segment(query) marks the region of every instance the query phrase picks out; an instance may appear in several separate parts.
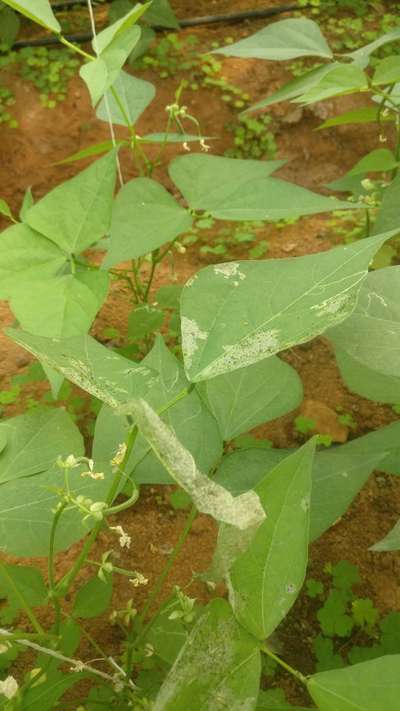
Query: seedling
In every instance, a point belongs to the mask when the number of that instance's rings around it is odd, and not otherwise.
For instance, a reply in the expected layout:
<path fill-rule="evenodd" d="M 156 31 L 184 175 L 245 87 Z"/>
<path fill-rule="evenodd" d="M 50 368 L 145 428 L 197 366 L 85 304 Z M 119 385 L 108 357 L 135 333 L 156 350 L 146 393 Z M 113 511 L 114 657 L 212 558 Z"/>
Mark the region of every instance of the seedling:
<path fill-rule="evenodd" d="M 344 667 L 349 664 L 357 664 L 387 654 L 398 654 L 400 650 L 400 615 L 394 612 L 382 617 L 370 598 L 358 597 L 353 588 L 362 583 L 358 568 L 344 560 L 335 565 L 327 564 L 324 570 L 328 578 L 327 584 L 310 577 L 306 582 L 306 595 L 320 605 L 316 610 L 316 619 L 321 631 L 312 641 L 313 650 L 315 655 L 317 671 L 325 671 Z"/>

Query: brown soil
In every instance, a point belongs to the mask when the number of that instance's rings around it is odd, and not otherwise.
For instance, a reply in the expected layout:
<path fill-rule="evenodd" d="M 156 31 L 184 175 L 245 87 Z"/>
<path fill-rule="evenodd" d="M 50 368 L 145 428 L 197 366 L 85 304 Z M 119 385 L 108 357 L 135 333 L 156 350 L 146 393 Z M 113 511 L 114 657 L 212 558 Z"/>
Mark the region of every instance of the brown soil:
<path fill-rule="evenodd" d="M 59 161 L 84 147 L 108 139 L 108 127 L 94 118 L 87 93 L 79 78 L 72 79 L 67 100 L 51 111 L 42 107 L 36 90 L 22 81 L 10 70 L 5 77 L 18 98 L 14 112 L 19 122 L 19 129 L 1 128 L 0 194 L 17 213 L 26 189 L 30 185 L 36 198 L 77 172 L 86 164 L 56 165 Z M 400 510 L 400 481 L 394 477 L 373 476 L 345 516 L 312 546 L 310 568 L 314 575 L 320 574 L 326 562 L 346 559 L 358 565 L 365 582 L 363 591 L 381 611 L 400 610 L 399 557 L 393 554 L 378 554 L 367 551 L 370 545 L 385 535 L 398 518 Z M 354 107 L 360 102 L 352 97 L 345 97 L 293 115 L 293 105 L 279 105 L 272 110 L 279 155 L 289 162 L 280 172 L 281 176 L 301 185 L 316 189 L 340 176 L 377 143 L 377 128 L 345 127 L 318 132 L 314 130 L 325 117 Z M 134 510 L 123 513 L 117 520 L 133 538 L 130 552 L 121 552 L 120 566 L 140 570 L 149 580 L 149 588 L 165 564 L 168 552 L 175 543 L 184 524 L 186 513 L 172 511 L 165 499 L 166 489 L 146 489 Z M 357 424 L 353 437 L 383 426 L 395 418 L 393 410 L 356 397 L 344 387 L 328 345 L 323 338 L 282 355 L 299 372 L 304 385 L 305 397 L 352 414 Z M 299 256 L 328 249 L 339 240 L 333 229 L 330 216 L 315 216 L 280 229 L 268 225 L 257 232 L 269 241 L 269 257 Z M 208 600 L 210 595 L 205 585 L 192 577 L 194 572 L 208 569 L 215 541 L 215 526 L 210 519 L 200 516 L 196 521 L 166 587 L 166 595 L 176 583 L 197 599 Z M 219 136 L 211 150 L 221 155 L 233 139 L 224 125 L 235 117 L 231 109 L 221 101 L 218 89 L 185 92 L 185 103 L 200 122 L 204 135 Z M 290 74 L 278 63 L 225 59 L 224 76 L 248 92 L 254 101 L 276 89 Z M 143 75 L 157 85 L 157 98 L 141 118 L 137 129 L 139 134 L 163 130 L 166 104 L 170 103 L 181 77 L 162 80 L 149 72 Z M 100 337 L 108 325 L 126 333 L 130 305 L 129 295 L 117 284 L 94 324 L 93 333 Z M 260 0 L 204 0 L 193 5 L 189 0 L 176 0 L 172 3 L 180 17 L 246 9 L 267 5 Z M 0 338 L 0 372 L 2 388 L 7 387 L 10 376 L 25 369 L 30 360 L 26 353 L 2 334 Z M 298 442 L 293 426 L 295 411 L 257 430 L 257 435 L 268 437 L 276 447 L 295 446 Z M 285 657 L 305 672 L 312 671 L 312 659 L 305 654 L 298 627 L 290 625 L 281 635 Z M 253 22 L 238 26 L 202 28 L 189 32 L 197 34 L 204 47 L 228 34 L 238 38 L 263 26 L 264 22 Z M 210 260 L 194 246 L 184 255 L 175 257 L 175 278 L 181 283 Z M 114 608 L 122 607 L 130 597 L 139 608 L 148 590 L 130 587 L 124 578 L 116 578 Z M 114 629 L 101 621 L 100 630 L 103 643 L 115 646 L 120 641 Z M 67 571 L 80 546 L 74 546 L 69 552 L 58 556 L 58 574 Z M 91 556 L 97 558 L 113 544 L 110 537 L 102 533 Z M 122 170 L 126 180 L 136 175 L 129 155 L 122 151 Z M 165 264 L 160 267 L 154 288 L 171 280 L 171 267 Z M 0 317 L 3 327 L 14 321 L 7 305 L 1 303 Z M 171 190 L 171 185 L 163 168 L 157 170 L 157 177 Z M 31 392 L 38 396 L 47 385 L 30 385 Z M 182 149 L 169 148 L 168 160 Z M 9 406 L 6 415 L 16 414 L 16 406 Z M 78 583 L 89 576 L 89 570 L 84 570 Z M 287 683 L 294 699 L 302 700 Z M 92 624 L 87 627 L 96 637 L 96 627 Z M 34 562 L 44 570 L 44 560 Z M 246 259 L 246 252 L 235 255 Z"/>

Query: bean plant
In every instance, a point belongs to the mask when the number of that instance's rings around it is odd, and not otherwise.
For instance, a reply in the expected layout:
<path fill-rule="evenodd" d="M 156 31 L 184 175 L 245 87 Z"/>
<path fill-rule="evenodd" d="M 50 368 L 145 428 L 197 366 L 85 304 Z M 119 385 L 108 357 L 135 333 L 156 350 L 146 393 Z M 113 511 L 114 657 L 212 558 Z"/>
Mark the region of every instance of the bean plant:
<path fill-rule="evenodd" d="M 305 578 L 309 545 L 341 517 L 375 468 L 400 475 L 399 421 L 334 448 L 319 447 L 315 436 L 296 449 L 257 448 L 248 432 L 295 409 L 302 400 L 302 385 L 296 371 L 277 354 L 322 334 L 331 341 L 344 380 L 351 390 L 376 402 L 399 403 L 400 266 L 368 271 L 376 253 L 399 233 L 400 153 L 400 63 L 398 57 L 382 59 L 371 74 L 368 61 L 377 49 L 400 38 L 399 29 L 356 51 L 335 57 L 317 25 L 309 19 L 285 19 L 217 52 L 230 56 L 283 60 L 309 56 L 320 58 L 324 65 L 293 81 L 251 109 L 264 108 L 281 99 L 306 104 L 353 92 L 365 95 L 366 107 L 328 120 L 324 125 L 375 122 L 379 147 L 364 157 L 336 187 L 342 198 L 315 193 L 273 176 L 284 161 L 243 160 L 207 154 L 209 147 L 178 93 L 166 108 L 166 128 L 159 133 L 140 137 L 134 124 L 156 94 L 152 84 L 123 71 L 123 65 L 141 38 L 137 20 L 167 3 L 138 4 L 93 38 L 92 53 L 74 46 L 64 36 L 47 0 L 9 0 L 5 3 L 52 32 L 84 61 L 80 71 L 98 118 L 110 124 L 111 140 L 76 153 L 71 160 L 103 154 L 86 168 L 36 201 L 28 191 L 17 218 L 3 200 L 0 210 L 13 224 L 0 235 L 0 293 L 9 303 L 18 325 L 6 331 L 10 338 L 40 360 L 56 397 L 65 378 L 101 402 L 90 452 L 72 418 L 63 407 L 38 408 L 0 422 L 0 526 L 1 536 L 0 593 L 5 602 L 0 611 L 0 708 L 5 709 L 152 709 L 156 711 L 198 709 L 269 709 L 274 702 L 268 690 L 260 687 L 265 659 L 272 659 L 308 691 L 308 707 L 329 711 L 395 711 L 400 701 L 400 654 L 383 654 L 364 662 L 307 675 L 276 653 L 271 637 L 298 598 Z M 165 285 L 160 307 L 149 301 L 157 268 L 198 220 L 271 222 L 335 210 L 358 210 L 366 217 L 363 237 L 325 252 L 294 258 L 229 261 L 202 268 L 181 287 Z M 118 521 L 120 513 L 138 504 L 141 484 L 174 485 L 191 508 L 184 527 L 160 577 L 150 586 L 145 572 L 119 566 L 118 548 L 130 549 L 131 538 Z M 224 580 L 226 592 L 203 607 L 179 588 L 166 595 L 164 585 L 199 512 L 217 521 L 218 535 L 212 568 L 202 575 L 211 589 Z M 131 337 L 139 346 L 130 358 L 87 334 L 114 280 L 125 284 L 132 295 Z M 123 642 L 112 651 L 89 631 L 87 620 L 109 613 L 115 576 L 122 576 L 128 588 L 150 591 L 139 611 L 130 600 L 124 609 L 110 611 Z M 168 163 L 173 195 L 153 178 L 154 166 L 165 163 L 165 147 L 174 141 L 190 149 Z M 165 309 L 175 308 L 179 297 L 180 347 L 171 349 L 161 333 Z M 135 163 L 137 177 L 124 183 L 118 155 L 128 148 Z M 397 550 L 400 546 L 399 523 L 372 550 Z M 69 569 L 60 576 L 55 555 L 80 542 L 71 552 Z M 47 556 L 47 575 L 17 558 Z M 115 542 L 99 558 L 94 545 L 103 531 Z M 13 662 L 29 651 L 24 675 L 14 670 Z M 113 125 L 127 126 L 129 138 L 115 139 Z M 243 435 L 251 445 L 232 451 L 231 441 Z M 159 156 L 148 159 L 146 144 L 159 144 Z M 101 265 L 93 247 L 105 254 Z M 292 708 L 280 697 L 280 708 Z"/>

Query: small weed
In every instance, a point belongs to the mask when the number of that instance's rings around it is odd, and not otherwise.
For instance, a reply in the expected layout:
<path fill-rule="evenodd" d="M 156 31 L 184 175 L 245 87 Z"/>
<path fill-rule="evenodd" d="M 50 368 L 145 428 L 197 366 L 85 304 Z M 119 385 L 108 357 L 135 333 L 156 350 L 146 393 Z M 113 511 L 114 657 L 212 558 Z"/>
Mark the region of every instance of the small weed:
<path fill-rule="evenodd" d="M 8 109 L 15 104 L 15 97 L 12 91 L 6 87 L 0 85 L 0 124 L 5 124 L 11 128 L 18 128 L 18 123 L 15 119 L 12 114 Z"/>
<path fill-rule="evenodd" d="M 22 79 L 32 83 L 39 92 L 42 104 L 48 108 L 53 108 L 59 103 L 65 100 L 67 93 L 69 80 L 75 75 L 80 64 L 79 59 L 75 58 L 69 49 L 64 48 L 28 47 L 18 51 L 11 51 L 0 57 L 0 68 L 15 64 Z M 14 103 L 13 93 L 4 95 L 7 107 Z M 0 89 L 0 123 L 4 100 Z"/>
<path fill-rule="evenodd" d="M 338 415 L 337 419 L 339 423 L 347 427 L 352 430 L 357 429 L 357 423 L 351 413 L 343 411 L 343 408 L 336 408 Z"/>
<path fill-rule="evenodd" d="M 68 83 L 71 77 L 76 73 L 79 62 L 71 53 L 68 49 L 48 49 L 44 47 L 37 48 L 25 48 L 20 51 L 18 55 L 18 59 L 20 74 L 23 79 L 32 83 L 39 91 L 42 104 L 48 108 L 53 108 L 59 103 L 65 100 L 68 88 Z"/>
<path fill-rule="evenodd" d="M 295 418 L 294 423 L 294 429 L 296 433 L 300 435 L 303 439 L 307 439 L 309 435 L 316 432 L 317 426 L 316 422 L 311 418 L 300 415 Z M 332 437 L 328 434 L 317 433 L 317 444 L 326 447 L 330 447 L 332 443 Z"/>
<path fill-rule="evenodd" d="M 198 242 L 200 243 L 200 254 L 228 258 L 234 257 L 239 247 L 243 253 L 243 247 L 247 248 L 247 254 L 250 259 L 257 259 L 265 256 L 268 251 L 268 242 L 264 239 L 258 239 L 257 230 L 263 226 L 263 223 L 255 221 L 241 223 L 240 226 L 235 227 L 229 226 L 219 228 L 216 233 L 213 229 L 215 223 L 214 218 L 206 217 L 197 221 L 190 232 L 181 240 L 186 247 Z"/>
<path fill-rule="evenodd" d="M 226 150 L 225 155 L 232 158 L 271 159 L 275 158 L 277 148 L 274 135 L 270 127 L 272 123 L 272 117 L 268 114 L 255 118 L 240 115 L 236 122 L 232 122 L 227 125 L 228 130 L 233 133 L 233 147 Z"/>
<path fill-rule="evenodd" d="M 400 613 L 394 612 L 382 617 L 370 598 L 358 597 L 353 588 L 361 583 L 358 567 L 343 559 L 335 565 L 327 564 L 324 569 L 328 579 L 326 583 L 310 577 L 306 582 L 306 595 L 318 605 L 316 612 L 316 621 L 319 631 L 312 641 L 317 671 L 325 671 L 343 667 L 347 664 L 354 664 L 376 658 L 385 654 L 395 654 L 400 652 Z"/>

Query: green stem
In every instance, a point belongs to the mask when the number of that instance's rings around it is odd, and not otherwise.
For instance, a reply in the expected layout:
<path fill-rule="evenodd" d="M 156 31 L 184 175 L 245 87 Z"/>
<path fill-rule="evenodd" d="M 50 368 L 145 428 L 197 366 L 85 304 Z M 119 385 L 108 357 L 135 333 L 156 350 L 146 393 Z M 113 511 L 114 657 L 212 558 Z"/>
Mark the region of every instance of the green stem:
<path fill-rule="evenodd" d="M 267 645 L 263 645 L 261 649 L 268 656 L 272 659 L 279 665 L 292 675 L 298 679 L 302 684 L 307 685 L 307 678 L 299 671 L 295 669 L 288 664 L 270 650 Z"/>
<path fill-rule="evenodd" d="M 2 562 L 0 560 L 0 572 L 6 580 L 8 584 L 12 589 L 19 601 L 21 607 L 25 612 L 31 623 L 33 627 L 40 636 L 47 636 L 45 631 L 36 617 L 33 611 L 22 592 L 18 588 Z"/>
<path fill-rule="evenodd" d="M 154 277 L 155 271 L 158 263 L 157 256 L 159 252 L 158 248 L 157 251 L 156 249 L 152 254 L 152 263 L 150 272 L 143 298 L 144 302 L 148 303 L 148 300 L 149 294 Z"/>
<path fill-rule="evenodd" d="M 184 545 L 193 523 L 197 515 L 197 509 L 193 506 L 186 521 L 185 525 L 181 533 L 165 566 L 157 580 L 138 618 L 139 625 L 143 624 L 144 620 L 159 596 L 166 580 L 176 560 Z M 127 663 L 131 664 L 131 660 L 133 651 L 133 647 L 138 645 L 152 625 L 159 611 L 158 609 L 153 617 L 141 631 L 135 641 L 135 644 L 128 648 L 128 658 Z M 127 671 L 130 672 L 129 666 Z"/>
<path fill-rule="evenodd" d="M 61 579 L 57 585 L 57 594 L 65 595 L 78 574 L 81 568 L 84 564 L 93 545 L 103 525 L 103 520 L 99 520 L 95 525 L 85 542 L 81 551 L 69 573 Z M 137 435 L 137 427 L 133 426 L 127 438 L 127 448 L 124 459 L 114 478 L 106 498 L 106 503 L 110 508 L 119 490 L 122 479 L 125 473 L 125 469 L 135 443 Z"/>
<path fill-rule="evenodd" d="M 366 235 L 364 236 L 368 237 L 370 236 L 371 226 L 371 222 L 370 213 L 369 209 L 366 209 L 365 213 L 366 219 Z"/>
<path fill-rule="evenodd" d="M 78 46 L 72 43 L 68 40 L 62 35 L 58 36 L 59 41 L 70 49 L 74 52 L 82 56 L 87 60 L 89 61 L 93 61 L 97 58 L 83 50 Z"/>
<path fill-rule="evenodd" d="M 396 117 L 396 138 L 395 157 L 396 161 L 400 161 L 400 116 L 399 113 Z M 396 166 L 392 171 L 391 176 L 391 180 L 395 180 L 394 179 L 397 175 L 400 167 Z"/>
<path fill-rule="evenodd" d="M 15 631 L 11 632 L 5 629 L 0 628 L 0 636 L 11 642 L 15 641 L 16 643 L 20 639 L 36 640 L 37 639 L 47 639 L 57 641 L 58 637 L 49 633 L 45 633 L 44 635 L 36 633 L 16 632 Z"/>
<path fill-rule="evenodd" d="M 66 503 L 62 503 L 55 513 L 52 524 L 50 535 L 48 565 L 48 578 L 50 590 L 50 598 L 54 606 L 55 612 L 55 621 L 54 626 L 56 635 L 59 634 L 61 618 L 61 609 L 58 597 L 55 593 L 56 582 L 54 572 L 55 539 L 58 524 L 67 505 Z"/>
<path fill-rule="evenodd" d="M 89 642 L 100 656 L 108 663 L 113 670 L 118 672 L 123 676 L 125 676 L 125 672 L 113 658 L 108 655 L 101 647 L 98 643 L 84 627 L 72 616 L 72 618 L 78 625 L 82 634 Z M 71 619 L 71 615 L 67 613 L 63 612 L 63 614 L 67 619 Z"/>
<path fill-rule="evenodd" d="M 107 508 L 107 516 L 116 514 L 121 512 L 129 508 L 134 505 L 137 501 L 139 497 L 139 490 L 134 482 L 130 482 L 134 485 L 134 491 L 130 498 L 126 500 L 120 504 L 113 507 Z"/>

